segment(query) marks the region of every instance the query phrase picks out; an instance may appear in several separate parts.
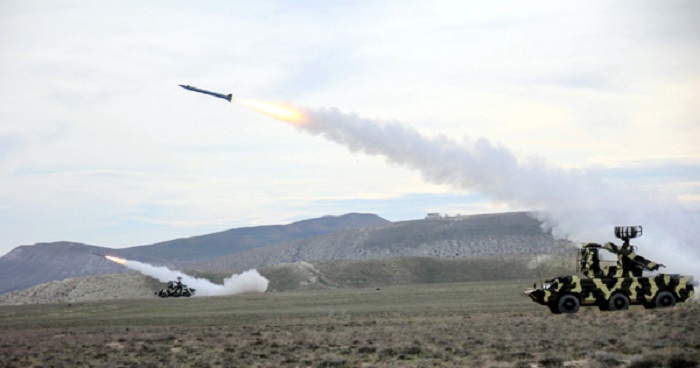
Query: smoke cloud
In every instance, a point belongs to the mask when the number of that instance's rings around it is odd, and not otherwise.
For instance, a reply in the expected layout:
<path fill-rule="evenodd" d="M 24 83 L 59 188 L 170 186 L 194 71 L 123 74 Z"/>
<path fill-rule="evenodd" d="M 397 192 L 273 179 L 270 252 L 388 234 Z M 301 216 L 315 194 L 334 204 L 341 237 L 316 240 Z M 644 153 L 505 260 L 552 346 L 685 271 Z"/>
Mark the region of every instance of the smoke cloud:
<path fill-rule="evenodd" d="M 238 274 L 234 274 L 224 280 L 223 285 L 213 283 L 209 280 L 190 276 L 179 271 L 175 271 L 163 266 L 156 266 L 141 262 L 127 259 L 124 265 L 145 275 L 150 276 L 162 282 L 166 282 L 174 280 L 178 277 L 182 277 L 182 282 L 189 287 L 196 289 L 195 296 L 215 296 L 232 295 L 249 292 L 266 292 L 269 282 L 266 278 L 260 275 L 257 270 L 253 269 Z"/>
<path fill-rule="evenodd" d="M 644 236 L 636 241 L 640 254 L 668 266 L 671 273 L 683 272 L 697 275 L 699 270 L 700 253 L 694 244 L 700 237 L 700 216 L 698 212 L 685 209 L 674 196 L 658 191 L 634 187 L 634 183 L 620 184 L 607 181 L 595 171 L 573 170 L 556 167 L 541 158 L 518 159 L 509 149 L 495 145 L 485 138 L 456 140 L 443 136 L 427 137 L 416 130 L 396 122 L 375 121 L 344 113 L 335 108 L 305 111 L 305 122 L 292 124 L 306 133 L 320 136 L 343 145 L 353 152 L 384 156 L 388 162 L 420 172 L 426 182 L 448 185 L 454 188 L 478 191 L 494 200 L 536 211 L 538 217 L 555 237 L 574 241 L 601 242 L 614 240 L 613 226 L 644 225 Z"/>

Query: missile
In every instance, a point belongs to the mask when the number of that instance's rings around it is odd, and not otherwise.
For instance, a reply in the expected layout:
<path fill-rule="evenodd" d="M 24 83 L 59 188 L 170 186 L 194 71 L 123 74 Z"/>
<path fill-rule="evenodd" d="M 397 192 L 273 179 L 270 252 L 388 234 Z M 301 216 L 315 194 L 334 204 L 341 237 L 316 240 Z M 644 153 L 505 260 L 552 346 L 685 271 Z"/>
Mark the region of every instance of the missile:
<path fill-rule="evenodd" d="M 107 257 L 105 255 L 94 252 L 92 252 L 92 254 L 103 257 Z"/>
<path fill-rule="evenodd" d="M 232 94 L 223 94 L 200 89 L 196 87 L 188 85 L 178 85 L 181 87 L 187 90 L 188 90 L 201 93 L 206 94 L 232 102 Z"/>

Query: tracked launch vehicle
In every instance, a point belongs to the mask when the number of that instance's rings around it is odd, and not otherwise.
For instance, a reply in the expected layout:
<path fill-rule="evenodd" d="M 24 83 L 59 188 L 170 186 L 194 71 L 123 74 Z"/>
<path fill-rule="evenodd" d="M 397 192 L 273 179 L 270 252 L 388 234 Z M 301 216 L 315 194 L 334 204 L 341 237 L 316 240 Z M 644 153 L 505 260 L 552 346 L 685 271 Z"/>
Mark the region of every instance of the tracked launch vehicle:
<path fill-rule="evenodd" d="M 642 305 L 646 308 L 670 307 L 693 296 L 695 283 L 692 277 L 675 274 L 658 274 L 651 276 L 643 276 L 643 271 L 655 271 L 664 266 L 653 262 L 635 253 L 636 249 L 629 241 L 642 235 L 642 226 L 615 227 L 615 236 L 624 241 L 621 246 L 609 242 L 603 245 L 593 243 L 583 244 L 578 264 L 582 275 L 560 276 L 544 281 L 539 288 L 527 289 L 524 293 L 535 302 L 547 306 L 554 313 L 576 313 L 581 306 L 597 306 L 604 311 L 616 311 L 628 309 L 630 305 Z M 617 255 L 616 265 L 602 265 L 599 253 L 603 249 Z"/>
<path fill-rule="evenodd" d="M 187 297 L 194 296 L 195 292 L 195 289 L 189 287 L 181 282 L 181 277 L 177 277 L 177 281 L 168 281 L 167 287 L 155 292 L 154 294 L 162 298 L 169 297 Z"/>

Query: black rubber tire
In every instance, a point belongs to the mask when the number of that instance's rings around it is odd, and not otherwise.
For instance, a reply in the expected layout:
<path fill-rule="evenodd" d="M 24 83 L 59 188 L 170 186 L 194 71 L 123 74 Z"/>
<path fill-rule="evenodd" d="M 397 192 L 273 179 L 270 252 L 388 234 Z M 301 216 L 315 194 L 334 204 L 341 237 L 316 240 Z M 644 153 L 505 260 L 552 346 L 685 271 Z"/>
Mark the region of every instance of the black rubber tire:
<path fill-rule="evenodd" d="M 561 310 L 560 312 L 559 309 L 558 304 L 554 303 L 550 304 L 548 306 L 550 310 L 553 314 L 561 314 Z"/>
<path fill-rule="evenodd" d="M 677 302 L 676 298 L 672 292 L 664 290 L 665 291 L 659 291 L 654 299 L 654 303 L 655 307 L 660 308 L 671 307 L 675 306 L 676 302 Z"/>
<path fill-rule="evenodd" d="M 621 311 L 629 309 L 630 303 L 629 298 L 625 295 L 621 293 L 614 293 L 608 301 L 608 310 L 613 311 Z"/>
<path fill-rule="evenodd" d="M 576 296 L 568 294 L 570 295 L 565 295 L 560 298 L 558 302 L 558 309 L 560 313 L 565 313 L 570 314 L 578 312 L 580 305 L 579 299 Z"/>

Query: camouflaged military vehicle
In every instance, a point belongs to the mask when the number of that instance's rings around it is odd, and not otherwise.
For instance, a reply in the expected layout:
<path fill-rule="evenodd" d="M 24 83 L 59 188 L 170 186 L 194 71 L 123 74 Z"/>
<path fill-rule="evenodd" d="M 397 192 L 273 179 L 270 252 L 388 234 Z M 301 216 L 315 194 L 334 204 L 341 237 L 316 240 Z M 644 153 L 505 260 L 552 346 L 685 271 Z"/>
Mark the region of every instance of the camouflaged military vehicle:
<path fill-rule="evenodd" d="M 593 243 L 583 244 L 578 264 L 582 275 L 562 276 L 544 281 L 540 287 L 526 290 L 525 294 L 535 302 L 547 306 L 554 313 L 576 313 L 581 306 L 597 306 L 604 311 L 616 311 L 628 309 L 630 305 L 642 305 L 646 308 L 671 307 L 678 302 L 684 302 L 693 295 L 695 283 L 691 277 L 674 274 L 658 274 L 651 276 L 643 276 L 643 271 L 656 271 L 664 265 L 655 263 L 635 254 L 636 248 L 629 241 L 642 235 L 642 226 L 633 227 L 615 227 L 615 236 L 623 241 L 621 247 L 611 242 L 602 245 Z M 602 249 L 617 255 L 617 262 L 613 265 L 605 265 L 598 252 Z"/>
<path fill-rule="evenodd" d="M 168 281 L 167 287 L 155 292 L 155 296 L 156 295 L 163 298 L 168 297 L 189 297 L 195 295 L 195 289 L 189 288 L 181 282 L 181 277 L 177 277 L 177 281 Z"/>

